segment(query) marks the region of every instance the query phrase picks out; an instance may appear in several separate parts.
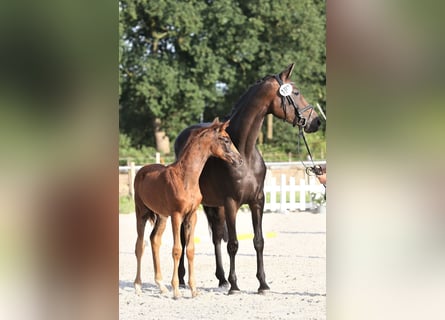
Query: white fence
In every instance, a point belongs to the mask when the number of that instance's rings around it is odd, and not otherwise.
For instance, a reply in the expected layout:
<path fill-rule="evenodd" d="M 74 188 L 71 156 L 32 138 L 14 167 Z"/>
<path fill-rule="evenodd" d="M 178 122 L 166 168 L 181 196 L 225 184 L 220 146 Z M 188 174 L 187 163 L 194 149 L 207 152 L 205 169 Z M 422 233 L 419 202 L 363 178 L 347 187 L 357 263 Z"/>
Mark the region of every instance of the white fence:
<path fill-rule="evenodd" d="M 312 202 L 312 195 L 316 195 L 319 198 L 324 198 L 325 187 L 318 182 L 315 177 L 308 177 L 309 183 L 306 183 L 306 179 L 300 179 L 299 184 L 297 185 L 294 177 L 289 177 L 288 184 L 286 175 L 282 174 L 281 176 L 280 183 L 278 184 L 275 177 L 266 178 L 264 189 L 266 199 L 265 204 L 264 211 L 279 212 L 284 213 L 288 211 L 304 210 L 313 209 L 319 205 Z M 309 200 L 307 202 L 307 195 Z"/>
<path fill-rule="evenodd" d="M 317 179 L 313 176 L 307 176 L 305 173 L 303 178 L 299 180 L 297 185 L 296 178 L 292 176 L 280 175 L 280 180 L 278 183 L 276 178 L 271 174 L 272 168 L 285 168 L 291 165 L 295 166 L 299 165 L 303 167 L 302 163 L 266 163 L 268 170 L 266 176 L 264 188 L 265 196 L 265 203 L 264 212 L 277 212 L 284 213 L 291 211 L 302 210 L 300 211 L 315 209 L 319 205 L 312 201 L 313 196 L 319 199 L 323 198 L 325 194 L 325 187 L 319 183 Z M 129 188 L 130 194 L 133 194 L 133 184 L 135 173 L 143 166 L 135 166 L 133 162 L 128 166 L 119 166 L 119 172 L 122 173 L 128 172 L 129 176 Z M 304 163 L 305 167 L 311 165 L 310 163 Z M 315 163 L 317 164 L 326 163 L 323 161 Z"/>

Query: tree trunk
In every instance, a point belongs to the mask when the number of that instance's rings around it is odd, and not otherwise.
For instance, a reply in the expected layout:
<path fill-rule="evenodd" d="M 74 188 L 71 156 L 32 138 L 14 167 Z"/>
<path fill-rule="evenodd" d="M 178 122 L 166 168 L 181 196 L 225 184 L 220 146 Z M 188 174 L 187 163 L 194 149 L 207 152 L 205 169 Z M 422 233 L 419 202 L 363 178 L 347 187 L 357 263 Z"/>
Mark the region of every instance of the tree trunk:
<path fill-rule="evenodd" d="M 169 154 L 170 152 L 170 144 L 168 136 L 166 136 L 165 132 L 162 130 L 161 125 L 161 120 L 157 118 L 154 123 L 155 127 L 155 137 L 156 147 L 157 151 L 163 154 Z"/>

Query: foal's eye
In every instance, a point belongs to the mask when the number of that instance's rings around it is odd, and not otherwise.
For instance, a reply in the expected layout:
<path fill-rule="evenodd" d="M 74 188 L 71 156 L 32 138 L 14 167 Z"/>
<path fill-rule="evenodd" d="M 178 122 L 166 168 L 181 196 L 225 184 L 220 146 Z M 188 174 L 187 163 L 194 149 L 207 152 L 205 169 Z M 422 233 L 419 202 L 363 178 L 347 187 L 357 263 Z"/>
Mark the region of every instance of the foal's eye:
<path fill-rule="evenodd" d="M 295 94 L 293 95 L 299 95 L 299 92 L 297 91 L 293 93 Z"/>

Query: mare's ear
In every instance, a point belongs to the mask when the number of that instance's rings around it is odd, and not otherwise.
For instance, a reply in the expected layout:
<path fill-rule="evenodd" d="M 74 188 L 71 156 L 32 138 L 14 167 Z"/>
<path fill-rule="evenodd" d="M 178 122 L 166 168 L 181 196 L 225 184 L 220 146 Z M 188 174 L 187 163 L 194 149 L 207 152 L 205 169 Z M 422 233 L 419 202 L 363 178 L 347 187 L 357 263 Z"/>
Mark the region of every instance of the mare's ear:
<path fill-rule="evenodd" d="M 292 73 L 295 65 L 296 64 L 292 63 L 284 70 L 280 73 L 280 78 L 284 81 L 290 79 Z"/>

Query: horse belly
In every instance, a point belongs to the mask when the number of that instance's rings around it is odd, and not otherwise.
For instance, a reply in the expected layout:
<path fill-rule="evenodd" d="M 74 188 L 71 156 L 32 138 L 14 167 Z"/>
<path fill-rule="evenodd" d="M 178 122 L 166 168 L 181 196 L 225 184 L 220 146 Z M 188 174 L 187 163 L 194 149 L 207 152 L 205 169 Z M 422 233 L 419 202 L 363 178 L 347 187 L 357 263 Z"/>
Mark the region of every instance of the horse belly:
<path fill-rule="evenodd" d="M 228 174 L 221 174 L 227 178 L 222 179 L 211 174 L 205 177 L 201 176 L 200 185 L 203 198 L 202 203 L 208 206 L 223 206 L 227 198 L 233 199 L 241 204 L 246 203 L 250 200 L 258 196 L 259 188 L 259 183 L 254 176 L 248 174 L 243 177 L 232 177 Z"/>

